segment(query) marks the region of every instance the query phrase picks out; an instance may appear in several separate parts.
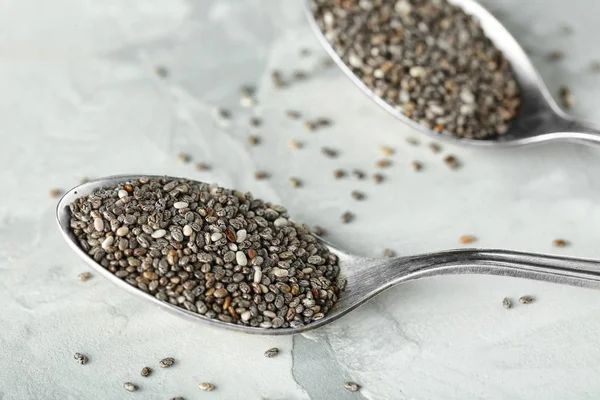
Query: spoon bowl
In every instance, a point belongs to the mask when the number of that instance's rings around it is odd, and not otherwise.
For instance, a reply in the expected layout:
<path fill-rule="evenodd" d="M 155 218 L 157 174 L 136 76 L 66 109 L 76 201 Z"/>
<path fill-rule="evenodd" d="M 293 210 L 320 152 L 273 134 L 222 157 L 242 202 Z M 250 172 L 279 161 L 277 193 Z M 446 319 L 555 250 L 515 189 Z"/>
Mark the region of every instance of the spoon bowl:
<path fill-rule="evenodd" d="M 80 246 L 70 227 L 70 212 L 69 205 L 79 197 L 86 196 L 100 188 L 111 187 L 140 177 L 161 178 L 160 176 L 132 175 L 119 175 L 94 180 L 80 185 L 66 192 L 57 205 L 56 214 L 58 224 L 62 235 L 71 249 L 96 272 L 121 288 L 174 314 L 196 321 L 224 328 L 253 334 L 276 335 L 287 335 L 300 333 L 326 325 L 341 317 L 385 290 L 401 283 L 430 276 L 449 274 L 490 274 L 525 278 L 592 288 L 600 288 L 600 262 L 593 260 L 500 250 L 461 249 L 411 256 L 380 259 L 360 257 L 348 254 L 334 245 L 318 238 L 333 253 L 339 257 L 340 278 L 347 280 L 346 289 L 340 295 L 338 301 L 330 311 L 321 319 L 299 327 L 293 328 L 268 329 L 223 322 L 217 319 L 212 319 L 159 300 L 153 296 L 134 287 L 107 270 L 86 253 Z M 170 179 L 176 178 L 161 176 Z"/>
<path fill-rule="evenodd" d="M 437 132 L 409 118 L 377 95 L 358 77 L 351 70 L 336 52 L 319 27 L 312 11 L 311 0 L 304 0 L 305 10 L 311 27 L 327 52 L 351 81 L 376 103 L 396 118 L 433 138 L 456 144 L 474 147 L 512 147 L 542 143 L 554 140 L 572 141 L 587 144 L 600 144 L 600 128 L 589 122 L 578 121 L 566 113 L 556 104 L 535 68 L 524 51 L 504 26 L 482 6 L 474 0 L 451 0 L 450 2 L 476 18 L 487 36 L 504 55 L 510 63 L 521 89 L 522 101 L 517 117 L 512 120 L 506 133 L 486 139 L 472 139 L 460 138 Z"/>

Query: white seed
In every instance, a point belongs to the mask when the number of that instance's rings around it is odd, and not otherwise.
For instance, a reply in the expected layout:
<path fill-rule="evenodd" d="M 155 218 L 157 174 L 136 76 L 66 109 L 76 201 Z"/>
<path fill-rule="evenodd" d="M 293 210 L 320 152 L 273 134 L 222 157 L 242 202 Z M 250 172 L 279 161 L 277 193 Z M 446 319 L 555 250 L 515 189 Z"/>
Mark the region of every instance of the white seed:
<path fill-rule="evenodd" d="M 236 260 L 238 265 L 242 266 L 246 266 L 247 264 L 247 258 L 245 254 L 241 251 L 237 251 L 236 254 Z"/>
<path fill-rule="evenodd" d="M 263 313 L 263 315 L 267 317 L 272 319 L 276 317 L 277 316 L 275 312 L 267 310 L 266 309 Z"/>
<path fill-rule="evenodd" d="M 193 231 L 190 225 L 185 225 L 183 228 L 183 234 L 188 237 L 192 235 Z"/>
<path fill-rule="evenodd" d="M 254 283 L 260 283 L 262 279 L 262 272 L 260 268 L 261 267 L 255 266 L 254 269 L 254 274 L 253 279 Z"/>
<path fill-rule="evenodd" d="M 251 312 L 249 311 L 244 311 L 240 316 L 242 320 L 247 322 L 248 321 L 251 319 Z"/>
<path fill-rule="evenodd" d="M 101 247 L 105 250 L 107 250 L 114 242 L 114 236 L 109 236 L 104 239 L 101 245 Z"/>
<path fill-rule="evenodd" d="M 216 233 L 211 234 L 211 241 L 215 242 L 221 239 L 224 236 L 220 233 L 218 232 L 214 232 Z"/>
<path fill-rule="evenodd" d="M 241 243 L 245 240 L 247 236 L 247 231 L 244 229 L 240 229 L 242 230 L 238 230 L 236 234 L 236 241 L 237 243 Z"/>
<path fill-rule="evenodd" d="M 173 204 L 174 208 L 179 209 L 183 209 L 188 207 L 188 204 L 189 203 L 181 201 L 183 202 L 176 202 Z"/>
<path fill-rule="evenodd" d="M 125 236 L 129 233 L 129 229 L 127 226 L 123 226 L 119 228 L 118 228 L 116 232 L 116 235 L 119 236 Z"/>
<path fill-rule="evenodd" d="M 362 66 L 363 64 L 363 62 L 361 58 L 355 54 L 354 53 L 350 53 L 348 59 L 349 64 L 354 67 L 358 68 Z"/>
<path fill-rule="evenodd" d="M 228 248 L 232 251 L 238 251 L 238 247 L 235 243 L 231 242 L 228 243 Z"/>
<path fill-rule="evenodd" d="M 274 221 L 274 225 L 277 227 L 283 227 L 287 226 L 288 222 L 289 221 L 285 218 L 278 218 Z"/>
<path fill-rule="evenodd" d="M 104 221 L 100 218 L 96 218 L 94 221 L 94 227 L 96 231 L 101 232 L 104 230 Z"/>
<path fill-rule="evenodd" d="M 213 384 L 206 382 L 199 384 L 199 388 L 204 391 L 211 391 L 215 389 L 215 387 Z"/>
<path fill-rule="evenodd" d="M 463 102 L 467 104 L 471 104 L 475 102 L 475 95 L 471 91 L 464 89 L 460 92 L 460 98 Z"/>
<path fill-rule="evenodd" d="M 409 15 L 412 9 L 411 5 L 408 1 L 404 0 L 400 0 L 396 2 L 395 7 L 395 11 L 404 16 Z"/>
<path fill-rule="evenodd" d="M 130 392 L 133 392 L 137 390 L 137 386 L 134 384 L 130 382 L 127 382 L 123 384 L 124 389 Z"/>
<path fill-rule="evenodd" d="M 240 98 L 240 104 L 244 107 L 248 108 L 253 107 L 257 104 L 256 100 L 253 97 L 249 96 L 244 96 Z"/>
<path fill-rule="evenodd" d="M 427 70 L 424 68 L 419 66 L 415 66 L 410 68 L 409 73 L 411 76 L 412 77 L 416 78 L 425 77 L 427 74 Z"/>
<path fill-rule="evenodd" d="M 118 191 L 118 197 L 121 199 L 127 197 L 128 197 L 128 192 L 125 190 L 122 189 Z"/>
<path fill-rule="evenodd" d="M 273 268 L 272 271 L 273 275 L 274 275 L 278 278 L 280 278 L 287 277 L 289 273 L 288 270 L 277 268 Z"/>
<path fill-rule="evenodd" d="M 151 234 L 152 238 L 154 238 L 156 239 L 164 237 L 166 234 L 166 230 L 162 229 L 158 229 Z"/>

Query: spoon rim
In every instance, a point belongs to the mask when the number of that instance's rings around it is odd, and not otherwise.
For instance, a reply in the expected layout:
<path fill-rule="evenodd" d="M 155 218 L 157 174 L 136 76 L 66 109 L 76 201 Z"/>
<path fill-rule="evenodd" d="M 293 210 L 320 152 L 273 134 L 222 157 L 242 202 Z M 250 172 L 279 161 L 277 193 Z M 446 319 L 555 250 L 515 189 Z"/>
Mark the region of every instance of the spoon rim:
<path fill-rule="evenodd" d="M 141 178 L 159 179 L 163 178 L 170 179 L 183 179 L 201 182 L 188 178 L 165 175 L 125 174 L 120 174 L 94 179 L 75 186 L 64 193 L 59 200 L 56 209 L 56 221 L 60 229 L 63 238 L 71 249 L 91 268 L 105 278 L 122 289 L 142 299 L 146 300 L 171 313 L 189 320 L 208 324 L 220 328 L 224 328 L 234 331 L 259 335 L 282 336 L 298 334 L 315 329 L 334 321 L 358 306 L 337 311 L 332 309 L 322 318 L 295 328 L 263 328 L 240 325 L 209 318 L 201 314 L 189 311 L 181 307 L 162 301 L 119 278 L 99 264 L 80 247 L 77 240 L 70 227 L 70 213 L 69 204 L 81 197 L 87 196 L 97 189 Z M 337 255 L 349 255 L 342 250 L 318 237 L 321 242 Z"/>

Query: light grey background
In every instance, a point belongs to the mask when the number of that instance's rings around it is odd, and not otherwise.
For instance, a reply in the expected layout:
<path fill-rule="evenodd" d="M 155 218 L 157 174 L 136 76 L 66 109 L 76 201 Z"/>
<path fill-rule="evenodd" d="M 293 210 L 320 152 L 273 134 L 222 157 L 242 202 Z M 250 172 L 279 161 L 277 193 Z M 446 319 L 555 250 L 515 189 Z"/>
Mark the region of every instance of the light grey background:
<path fill-rule="evenodd" d="M 404 255 L 459 246 L 456 238 L 468 232 L 478 237 L 477 245 L 600 258 L 599 240 L 600 208 L 598 204 L 600 151 L 565 143 L 507 151 L 483 151 L 444 146 L 444 154 L 454 153 L 465 165 L 460 171 L 450 171 L 425 145 L 430 142 L 383 113 L 337 70 L 318 67 L 324 54 L 306 25 L 300 1 L 83 0 L 0 0 L 0 338 L 0 399 L 171 398 L 274 399 L 591 399 L 600 396 L 600 294 L 594 291 L 507 278 L 463 276 L 434 278 L 394 288 L 333 325 L 295 339 L 251 337 L 181 321 L 134 298 L 97 277 L 82 284 L 75 277 L 86 268 L 63 244 L 54 221 L 55 200 L 48 197 L 49 188 L 75 186 L 81 178 L 140 172 L 185 176 L 254 192 L 256 196 L 288 205 L 295 219 L 326 227 L 330 240 L 360 255 L 378 256 L 387 246 Z M 577 101 L 573 114 L 598 121 L 600 76 L 589 72 L 589 63 L 600 56 L 597 44 L 600 2 L 579 0 L 488 0 L 484 1 L 528 50 L 552 92 L 568 83 Z M 396 148 L 385 184 L 332 179 L 334 168 L 360 168 L 374 173 L 380 144 Z M 280 91 L 273 88 L 268 74 L 276 67 L 288 75 L 295 69 L 307 70 L 311 78 Z M 292 107 L 310 118 L 329 117 L 334 126 L 310 134 L 283 113 Z M 243 83 L 257 84 L 259 104 L 253 112 L 239 107 L 238 90 Z M 246 142 L 248 116 L 263 116 L 262 145 L 250 149 Z M 175 159 L 180 150 L 214 166 L 210 172 L 199 172 Z M 505 295 L 515 299 L 524 294 L 535 295 L 536 303 L 506 311 L 500 305 Z M 214 119 L 214 108 L 231 107 L 235 120 L 226 127 Z M 548 64 L 545 54 L 557 48 L 566 52 L 566 60 Z M 158 359 L 173 355 L 179 362 L 169 370 L 156 369 Z M 322 145 L 340 149 L 341 156 L 333 161 L 319 154 Z M 341 387 L 346 379 L 363 384 L 360 394 L 350 394 Z M 356 222 L 342 226 L 338 216 L 347 209 L 357 214 Z M 80 367 L 71 357 L 77 350 L 90 356 L 90 364 Z M 293 152 L 286 145 L 292 137 L 306 142 L 305 149 Z M 262 353 L 273 345 L 283 349 L 279 358 L 265 359 Z M 198 391 L 197 383 L 211 381 L 218 387 L 212 394 Z M 137 382 L 141 392 L 130 394 L 121 389 L 123 381 Z M 270 171 L 272 178 L 259 183 L 252 178 L 256 169 Z M 551 241 L 559 236 L 573 243 L 566 249 L 552 248 Z M 348 194 L 355 189 L 366 191 L 367 200 L 358 204 Z M 303 189 L 290 189 L 287 179 L 295 175 L 305 182 Z M 156 65 L 164 65 L 170 74 L 163 80 L 153 72 Z M 151 378 L 138 377 L 144 365 L 156 368 Z M 416 159 L 425 166 L 417 175 L 408 167 Z M 302 59 L 298 54 L 301 47 L 311 48 L 312 55 Z M 421 138 L 421 146 L 408 146 L 407 137 Z M 560 33 L 563 23 L 574 28 L 571 36 Z"/>

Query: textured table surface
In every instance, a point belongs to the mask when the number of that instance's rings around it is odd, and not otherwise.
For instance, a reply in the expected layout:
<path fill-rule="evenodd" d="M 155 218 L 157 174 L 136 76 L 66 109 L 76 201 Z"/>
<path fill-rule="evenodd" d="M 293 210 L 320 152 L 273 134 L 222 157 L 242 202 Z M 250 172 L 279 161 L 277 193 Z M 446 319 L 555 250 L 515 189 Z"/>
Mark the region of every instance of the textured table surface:
<path fill-rule="evenodd" d="M 427 148 L 428 140 L 394 120 L 374 105 L 337 69 L 318 66 L 325 55 L 307 26 L 300 1 L 82 0 L 0 0 L 0 394 L 0 399 L 166 399 L 180 395 L 188 399 L 442 399 L 591 399 L 600 397 L 600 292 L 517 279 L 481 276 L 440 277 L 411 283 L 390 290 L 329 327 L 295 338 L 254 337 L 212 328 L 178 319 L 124 292 L 98 276 L 84 283 L 75 278 L 86 266 L 63 243 L 54 220 L 55 200 L 47 196 L 51 188 L 69 189 L 85 177 L 137 172 L 185 176 L 254 192 L 255 196 L 287 205 L 295 219 L 327 228 L 327 239 L 360 255 L 379 256 L 388 247 L 403 255 L 460 246 L 457 238 L 466 233 L 477 235 L 476 245 L 600 258 L 599 150 L 565 143 L 504 151 L 483 151 L 444 146 L 444 154 L 456 154 L 464 167 L 452 172 Z M 567 83 L 577 99 L 573 114 L 598 121 L 600 75 L 589 72 L 589 63 L 600 55 L 597 44 L 599 1 L 485 0 L 525 47 L 552 91 Z M 334 168 L 359 168 L 374 174 L 380 144 L 397 149 L 383 184 L 332 179 Z M 330 117 L 334 124 L 313 134 L 283 115 L 286 109 L 299 109 L 307 118 Z M 270 82 L 270 71 L 276 67 L 289 77 L 295 69 L 308 71 L 308 79 L 277 91 Z M 259 104 L 253 111 L 239 106 L 239 86 L 256 84 Z M 250 115 L 262 116 L 261 145 L 250 149 L 246 140 Z M 515 300 L 526 293 L 535 297 L 535 303 L 506 310 L 500 304 L 505 295 Z M 176 159 L 181 150 L 192 155 L 193 161 L 211 163 L 213 170 L 202 172 Z M 214 119 L 215 107 L 231 108 L 233 119 L 227 126 Z M 545 55 L 556 48 L 566 52 L 564 61 L 549 63 Z M 364 388 L 354 395 L 342 389 L 346 379 L 360 383 Z M 322 145 L 340 149 L 340 157 L 330 160 L 320 153 Z M 157 368 L 158 360 L 171 355 L 178 361 L 170 370 Z M 338 217 L 348 209 L 358 216 L 352 224 L 342 225 Z M 75 352 L 87 353 L 91 361 L 82 367 L 72 359 Z M 196 385 L 206 380 L 218 386 L 212 393 L 201 392 Z M 291 151 L 286 144 L 293 137 L 306 143 L 302 150 Z M 305 187 L 293 190 L 287 182 L 290 175 L 303 179 Z M 121 386 L 127 380 L 140 385 L 139 393 L 126 393 Z M 354 189 L 365 191 L 367 199 L 359 204 L 348 195 Z M 561 237 L 573 243 L 565 249 L 552 248 L 552 240 Z M 281 349 L 280 356 L 268 360 L 262 353 L 274 345 Z M 257 181 L 252 176 L 259 168 L 272 174 L 269 180 Z M 156 370 L 150 378 L 141 378 L 138 372 L 147 364 Z M 423 162 L 424 169 L 416 174 L 409 166 L 414 159 Z M 169 73 L 164 79 L 156 75 L 155 66 L 164 66 Z M 417 147 L 405 142 L 411 136 L 422 140 Z M 561 33 L 563 23 L 574 28 L 571 35 Z M 311 48 L 311 56 L 300 57 L 299 48 Z"/>

